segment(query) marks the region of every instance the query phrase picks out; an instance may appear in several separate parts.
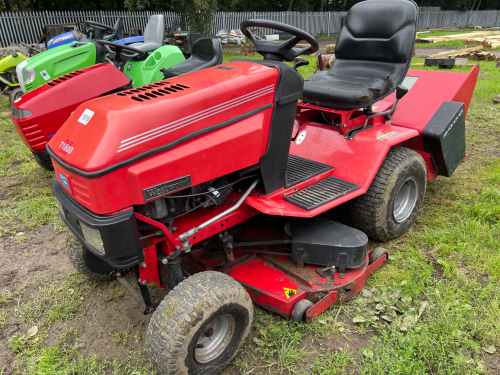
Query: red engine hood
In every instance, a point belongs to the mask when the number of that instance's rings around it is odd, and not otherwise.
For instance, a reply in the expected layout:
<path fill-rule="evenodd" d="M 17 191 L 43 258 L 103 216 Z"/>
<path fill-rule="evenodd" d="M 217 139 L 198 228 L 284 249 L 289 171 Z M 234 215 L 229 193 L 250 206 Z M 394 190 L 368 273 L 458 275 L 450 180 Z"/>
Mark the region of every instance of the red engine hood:
<path fill-rule="evenodd" d="M 25 94 L 12 105 L 22 110 L 27 110 L 31 112 L 30 116 L 20 119 L 10 116 L 13 122 L 26 145 L 35 151 L 44 151 L 47 142 L 55 134 L 70 115 L 81 103 L 128 84 L 131 80 L 111 64 L 100 64 L 67 74 L 43 85 Z"/>
<path fill-rule="evenodd" d="M 83 172 L 96 172 L 115 167 L 121 163 L 141 158 L 173 147 L 186 139 L 191 139 L 221 125 L 228 124 L 249 113 L 273 102 L 278 76 L 276 69 L 248 62 L 234 62 L 177 77 L 87 102 L 78 107 L 50 142 L 49 146 L 53 153 L 64 163 Z"/>

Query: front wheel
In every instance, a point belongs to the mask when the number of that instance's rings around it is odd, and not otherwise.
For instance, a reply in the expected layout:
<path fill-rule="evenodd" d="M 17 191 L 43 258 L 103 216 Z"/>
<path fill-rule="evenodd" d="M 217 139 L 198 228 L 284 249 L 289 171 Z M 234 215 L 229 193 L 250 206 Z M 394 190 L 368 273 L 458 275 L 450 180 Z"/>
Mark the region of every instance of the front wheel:
<path fill-rule="evenodd" d="M 10 103 L 12 104 L 12 103 L 23 95 L 23 93 L 22 89 L 18 87 L 10 91 L 9 96 Z"/>
<path fill-rule="evenodd" d="M 113 269 L 110 265 L 95 255 L 78 241 L 78 240 L 73 234 L 69 234 L 66 240 L 66 249 L 69 260 L 77 270 L 89 278 L 96 280 L 109 280 L 111 279 L 110 275 Z"/>
<path fill-rule="evenodd" d="M 191 276 L 184 280 L 169 293 L 160 304 L 154 313 L 149 326 L 146 338 L 146 346 L 147 352 L 156 370 L 161 374 L 218 374 L 231 362 L 249 333 L 253 317 L 253 309 L 252 302 L 248 294 L 240 284 L 225 274 L 210 271 L 206 271 Z"/>
<path fill-rule="evenodd" d="M 365 232 L 371 239 L 384 242 L 400 236 L 406 232 L 414 222 L 418 213 L 422 206 L 426 188 L 427 178 L 427 168 L 423 159 L 418 153 L 402 147 L 391 148 L 366 194 L 356 198 L 346 204 L 345 210 L 349 224 Z"/>

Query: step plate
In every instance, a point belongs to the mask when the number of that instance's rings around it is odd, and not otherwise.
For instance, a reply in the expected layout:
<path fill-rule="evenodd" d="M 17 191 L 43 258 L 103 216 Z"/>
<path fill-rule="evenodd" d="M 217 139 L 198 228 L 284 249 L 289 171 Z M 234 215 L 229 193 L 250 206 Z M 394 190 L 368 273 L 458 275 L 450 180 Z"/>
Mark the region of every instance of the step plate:
<path fill-rule="evenodd" d="M 329 177 L 325 179 L 285 198 L 284 200 L 296 206 L 309 211 L 354 191 L 360 188 L 360 186 L 335 177 Z"/>
<path fill-rule="evenodd" d="M 298 184 L 311 178 L 327 171 L 331 170 L 333 167 L 325 164 L 293 155 L 289 155 L 287 167 L 286 171 L 285 188 L 288 188 Z"/>

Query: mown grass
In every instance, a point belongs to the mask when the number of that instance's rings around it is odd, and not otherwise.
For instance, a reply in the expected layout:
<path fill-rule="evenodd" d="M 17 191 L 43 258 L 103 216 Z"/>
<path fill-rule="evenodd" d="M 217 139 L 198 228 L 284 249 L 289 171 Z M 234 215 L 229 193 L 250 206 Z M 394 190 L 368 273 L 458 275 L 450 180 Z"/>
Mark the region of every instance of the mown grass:
<path fill-rule="evenodd" d="M 481 64 L 481 72 L 467 118 L 467 150 L 469 157 L 451 178 L 439 178 L 428 186 L 423 209 L 415 224 L 407 234 L 384 245 L 390 252 L 389 264 L 369 280 L 363 293 L 351 302 L 332 308 L 308 325 L 299 325 L 256 307 L 253 327 L 250 335 L 233 365 L 234 372 L 246 373 L 377 374 L 471 374 L 498 373 L 500 357 L 496 351 L 500 343 L 500 105 L 493 104 L 492 98 L 500 94 L 500 70 L 491 62 Z M 101 352 L 83 357 L 73 344 L 82 333 L 71 329 L 71 323 L 83 317 L 82 301 L 99 290 L 106 290 L 105 303 L 113 303 L 122 296 L 114 286 L 96 285 L 74 273 L 55 281 L 29 280 L 27 286 L 0 293 L 0 331 L 16 325 L 20 327 L 9 341 L 11 349 L 19 358 L 18 372 L 22 374 L 122 374 L 153 374 L 150 366 L 142 365 L 132 369 L 127 361 L 108 358 Z M 17 226 L 39 226 L 45 222 L 55 222 L 57 210 L 49 189 L 53 176 L 39 168 L 19 140 L 8 119 L 8 100 L 0 97 L 0 179 L 9 182 L 0 211 L 0 222 L 9 236 Z M 109 333 L 116 344 L 122 346 L 145 338 L 136 330 L 125 324 L 123 330 Z M 56 342 L 49 345 L 46 338 L 49 328 L 64 323 L 69 328 Z M 15 305 L 35 281 L 40 293 L 31 300 Z M 307 57 L 311 64 L 298 70 L 306 77 L 315 71 L 315 58 Z M 237 53 L 225 53 L 224 61 L 242 56 Z M 455 72 L 468 72 L 469 67 L 449 69 Z M 34 326 L 38 328 L 36 335 L 27 331 Z M 418 69 L 438 70 L 437 66 L 430 68 L 418 66 Z M 14 309 L 14 313 L 5 314 L 7 308 Z M 424 59 L 414 59 L 413 63 L 421 63 Z M 337 340 L 344 342 L 341 349 Z"/>

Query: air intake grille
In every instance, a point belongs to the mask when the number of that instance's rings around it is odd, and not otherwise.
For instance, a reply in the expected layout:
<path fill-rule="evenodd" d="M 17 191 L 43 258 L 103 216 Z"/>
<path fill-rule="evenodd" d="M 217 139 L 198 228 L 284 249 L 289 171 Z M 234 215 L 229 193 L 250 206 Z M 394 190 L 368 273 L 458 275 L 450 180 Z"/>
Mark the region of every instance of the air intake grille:
<path fill-rule="evenodd" d="M 83 71 L 82 70 L 78 70 L 73 72 L 62 76 L 47 83 L 50 86 L 56 86 L 56 85 L 68 80 L 83 73 Z"/>
<path fill-rule="evenodd" d="M 127 96 L 134 100 L 141 102 L 168 95 L 178 92 L 191 88 L 187 86 L 180 84 L 172 84 L 168 82 L 164 82 L 160 81 L 155 83 L 139 87 L 118 93 L 115 95 L 122 96 Z"/>
<path fill-rule="evenodd" d="M 333 168 L 331 166 L 307 159 L 293 155 L 289 155 L 286 172 L 285 188 L 288 188 L 298 184 L 322 173 L 330 170 Z"/>
<path fill-rule="evenodd" d="M 285 198 L 285 201 L 301 208 L 309 211 L 325 204 L 360 188 L 358 185 L 349 182 L 335 177 L 329 177 L 296 193 Z"/>

